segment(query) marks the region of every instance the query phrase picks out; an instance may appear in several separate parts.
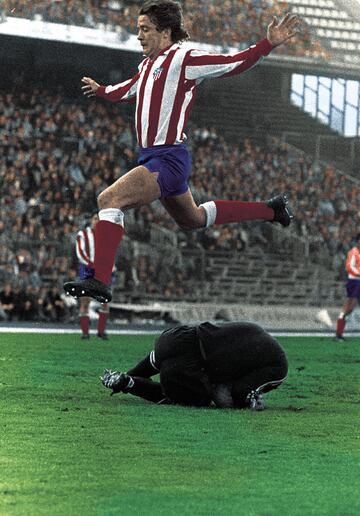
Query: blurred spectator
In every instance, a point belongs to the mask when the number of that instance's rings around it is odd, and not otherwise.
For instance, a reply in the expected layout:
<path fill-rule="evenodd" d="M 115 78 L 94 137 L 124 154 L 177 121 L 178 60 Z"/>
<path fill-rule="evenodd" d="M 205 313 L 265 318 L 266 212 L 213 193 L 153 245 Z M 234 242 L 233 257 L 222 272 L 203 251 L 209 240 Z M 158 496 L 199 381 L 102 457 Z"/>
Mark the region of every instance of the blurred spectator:
<path fill-rule="evenodd" d="M 45 301 L 48 307 L 48 314 L 51 321 L 56 322 L 65 322 L 67 317 L 67 307 L 61 295 L 58 287 L 54 286 L 49 289 L 49 290 Z"/>
<path fill-rule="evenodd" d="M 29 285 L 20 289 L 20 290 L 17 296 L 17 311 L 20 320 L 29 321 L 34 321 L 38 319 L 38 306 L 37 302 L 36 291 Z"/>
<path fill-rule="evenodd" d="M 5 314 L 7 320 L 11 321 L 14 317 L 15 311 L 15 303 L 16 301 L 15 294 L 10 283 L 6 283 L 3 288 L 0 292 L 0 304 L 2 309 Z"/>
<path fill-rule="evenodd" d="M 1 304 L 1 301 L 0 303 L 0 321 L 7 320 L 7 317 L 6 313 L 3 308 Z"/>

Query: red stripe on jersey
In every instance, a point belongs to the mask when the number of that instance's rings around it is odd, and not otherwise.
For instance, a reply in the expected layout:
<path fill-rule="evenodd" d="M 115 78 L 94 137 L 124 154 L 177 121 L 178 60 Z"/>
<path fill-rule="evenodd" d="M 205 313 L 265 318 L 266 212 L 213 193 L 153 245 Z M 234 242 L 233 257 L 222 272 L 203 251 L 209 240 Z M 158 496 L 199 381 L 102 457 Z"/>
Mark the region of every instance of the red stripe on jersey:
<path fill-rule="evenodd" d="M 170 119 L 168 132 L 166 136 L 166 145 L 172 145 L 176 139 L 178 127 L 178 123 L 181 112 L 181 109 L 184 103 L 185 97 L 186 92 L 191 89 L 191 86 L 195 84 L 195 81 L 187 81 L 188 86 L 185 90 L 184 86 L 185 82 L 185 67 L 186 57 L 183 61 L 182 67 L 178 82 L 177 87 L 173 108 Z"/>
<path fill-rule="evenodd" d="M 193 56 L 189 55 L 186 64 L 189 66 L 206 66 L 236 63 L 242 60 L 247 61 L 249 60 L 251 64 L 247 64 L 248 67 L 255 63 L 262 57 L 268 55 L 273 48 L 267 39 L 265 39 L 248 48 L 233 55 L 209 54 L 202 56 Z M 239 66 L 237 69 L 238 74 L 241 66 L 239 62 Z M 234 72 L 228 72 L 232 74 Z"/>
<path fill-rule="evenodd" d="M 88 233 L 86 229 L 83 232 L 84 236 L 85 246 L 85 251 L 88 257 L 88 258 L 90 262 L 90 246 L 89 242 Z"/>
<path fill-rule="evenodd" d="M 250 57 L 247 57 L 245 61 L 233 70 L 219 77 L 221 79 L 237 75 L 246 71 L 250 69 L 258 63 L 264 56 L 261 54 L 254 54 Z"/>
<path fill-rule="evenodd" d="M 154 145 L 154 142 L 157 135 L 158 127 L 160 117 L 160 113 L 165 85 L 170 65 L 173 58 L 177 50 L 174 50 L 168 54 L 168 55 L 161 66 L 163 70 L 159 78 L 154 81 L 150 100 L 149 123 L 147 135 L 147 142 L 146 146 L 149 147 Z"/>
<path fill-rule="evenodd" d="M 141 120 L 143 108 L 144 98 L 144 93 L 148 76 L 149 76 L 152 66 L 150 61 L 148 58 L 147 64 L 147 68 L 145 71 L 143 79 L 140 88 L 138 92 L 137 118 L 136 128 L 137 130 L 137 137 L 140 148 L 143 146 L 142 141 L 142 124 Z"/>

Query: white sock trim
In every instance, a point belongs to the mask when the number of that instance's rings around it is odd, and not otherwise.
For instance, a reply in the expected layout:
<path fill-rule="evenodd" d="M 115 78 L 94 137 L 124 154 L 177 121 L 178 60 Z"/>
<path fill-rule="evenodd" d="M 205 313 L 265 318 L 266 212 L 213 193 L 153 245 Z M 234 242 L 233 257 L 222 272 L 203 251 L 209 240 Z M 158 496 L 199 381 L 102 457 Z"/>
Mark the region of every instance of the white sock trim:
<path fill-rule="evenodd" d="M 155 351 L 151 351 L 150 356 L 150 362 L 152 366 L 155 370 L 159 371 L 158 367 L 156 366 L 155 359 Z"/>
<path fill-rule="evenodd" d="M 120 225 L 124 227 L 124 213 L 119 209 L 113 208 L 110 208 L 106 209 L 100 210 L 98 216 L 99 216 L 99 220 L 103 220 L 111 222 Z"/>
<path fill-rule="evenodd" d="M 129 377 L 129 379 L 128 383 L 126 387 L 126 389 L 131 389 L 134 385 L 135 382 L 134 381 L 132 377 Z"/>
<path fill-rule="evenodd" d="M 206 213 L 206 223 L 205 228 L 207 228 L 214 224 L 216 219 L 217 211 L 216 205 L 214 201 L 209 201 L 207 202 L 199 205 L 203 207 Z"/>

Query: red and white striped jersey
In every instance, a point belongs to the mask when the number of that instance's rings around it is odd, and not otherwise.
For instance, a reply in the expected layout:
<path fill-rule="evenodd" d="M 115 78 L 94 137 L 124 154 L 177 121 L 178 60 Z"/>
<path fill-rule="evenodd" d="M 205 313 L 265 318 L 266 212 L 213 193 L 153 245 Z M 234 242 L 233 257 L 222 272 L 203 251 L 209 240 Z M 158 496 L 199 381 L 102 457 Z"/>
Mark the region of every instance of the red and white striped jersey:
<path fill-rule="evenodd" d="M 351 279 L 360 279 L 360 251 L 358 247 L 353 247 L 348 253 L 347 255 L 345 267 L 348 274 L 348 278 Z"/>
<path fill-rule="evenodd" d="M 211 53 L 193 49 L 189 50 L 180 48 L 178 44 L 174 44 L 161 52 L 153 61 L 147 58 L 140 63 L 138 73 L 130 79 L 119 84 L 99 87 L 97 91 L 97 96 L 113 102 L 136 102 L 135 120 L 138 143 L 141 148 L 159 145 L 170 145 L 182 143 L 186 138 L 184 131 L 195 97 L 196 86 L 200 84 L 205 78 L 223 78 L 239 74 L 249 69 L 259 62 L 264 56 L 268 55 L 273 48 L 267 39 L 265 39 L 240 52 L 228 55 Z"/>
<path fill-rule="evenodd" d="M 89 226 L 84 229 L 78 232 L 76 238 L 76 254 L 79 261 L 86 266 L 93 267 L 94 262 L 95 250 L 95 243 L 94 232 L 92 228 Z"/>

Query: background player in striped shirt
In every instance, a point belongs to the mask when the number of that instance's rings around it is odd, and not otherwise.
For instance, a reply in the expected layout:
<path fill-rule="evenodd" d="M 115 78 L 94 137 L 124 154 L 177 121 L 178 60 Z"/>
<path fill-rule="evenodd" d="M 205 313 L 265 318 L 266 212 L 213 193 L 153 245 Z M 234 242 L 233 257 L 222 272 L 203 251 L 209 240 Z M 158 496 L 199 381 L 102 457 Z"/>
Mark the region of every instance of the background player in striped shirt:
<path fill-rule="evenodd" d="M 346 284 L 347 298 L 337 320 L 336 331 L 336 339 L 341 340 L 345 340 L 343 336 L 346 323 L 346 319 L 353 311 L 360 301 L 360 233 L 355 237 L 356 245 L 348 253 L 346 258 L 345 267 L 348 277 Z"/>
<path fill-rule="evenodd" d="M 88 97 L 96 96 L 114 102 L 136 102 L 135 122 L 140 153 L 137 166 L 103 191 L 98 197 L 99 219 L 96 229 L 95 277 L 76 282 L 68 282 L 64 284 L 65 291 L 74 296 L 91 296 L 103 303 L 111 300 L 110 278 L 116 252 L 124 233 L 124 213 L 127 209 L 151 203 L 159 199 L 178 225 L 185 230 L 193 230 L 208 227 L 213 224 L 235 223 L 247 220 L 262 220 L 276 222 L 288 227 L 291 217 L 285 195 L 280 195 L 266 202 L 252 202 L 215 200 L 197 206 L 188 186 L 191 164 L 190 155 L 185 144 L 186 136 L 184 131 L 195 96 L 196 87 L 206 78 L 230 77 L 250 69 L 273 49 L 295 35 L 299 21 L 296 15 L 287 14 L 279 23 L 275 16 L 267 29 L 267 37 L 243 51 L 228 55 L 210 53 L 193 49 L 180 48 L 179 43 L 190 37 L 183 25 L 183 17 L 180 4 L 171 0 L 151 0 L 146 2 L 139 11 L 138 24 L 138 38 L 146 58 L 139 65 L 138 73 L 130 79 L 114 86 L 102 86 L 88 76 L 83 78 L 83 92 Z"/>
<path fill-rule="evenodd" d="M 76 253 L 79 263 L 79 276 L 81 280 L 93 277 L 94 269 L 95 241 L 95 236 L 94 231 L 99 219 L 97 214 L 95 214 L 91 217 L 91 221 L 90 225 L 79 231 L 76 237 Z M 81 339 L 90 339 L 89 331 L 90 325 L 89 309 L 91 298 L 87 296 L 80 297 L 79 318 L 82 335 Z M 97 332 L 97 336 L 104 340 L 108 339 L 106 332 L 106 325 L 109 314 L 109 308 L 108 304 L 102 304 L 99 309 L 98 315 Z"/>

